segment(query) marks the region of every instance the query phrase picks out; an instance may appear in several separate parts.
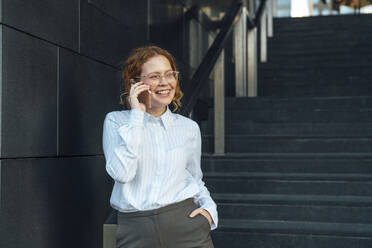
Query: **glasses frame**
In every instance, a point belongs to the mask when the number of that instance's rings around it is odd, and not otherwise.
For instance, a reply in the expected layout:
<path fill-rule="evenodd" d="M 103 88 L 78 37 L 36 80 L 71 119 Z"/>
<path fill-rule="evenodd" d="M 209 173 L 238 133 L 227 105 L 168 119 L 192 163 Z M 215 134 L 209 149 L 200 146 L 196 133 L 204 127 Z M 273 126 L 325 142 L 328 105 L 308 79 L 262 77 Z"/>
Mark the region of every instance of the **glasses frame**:
<path fill-rule="evenodd" d="M 173 81 L 169 81 L 165 78 L 165 74 L 170 73 L 170 72 L 175 73 L 175 79 L 174 81 L 178 81 L 179 77 L 179 71 L 169 71 L 167 72 L 162 75 L 159 73 L 153 72 L 146 75 L 134 77 L 137 79 L 146 78 L 150 75 L 153 74 L 160 75 L 160 77 L 157 83 L 153 82 L 150 78 L 149 80 L 153 85 L 158 84 L 161 82 L 162 78 L 164 78 L 164 80 L 168 83 L 174 82 Z"/>

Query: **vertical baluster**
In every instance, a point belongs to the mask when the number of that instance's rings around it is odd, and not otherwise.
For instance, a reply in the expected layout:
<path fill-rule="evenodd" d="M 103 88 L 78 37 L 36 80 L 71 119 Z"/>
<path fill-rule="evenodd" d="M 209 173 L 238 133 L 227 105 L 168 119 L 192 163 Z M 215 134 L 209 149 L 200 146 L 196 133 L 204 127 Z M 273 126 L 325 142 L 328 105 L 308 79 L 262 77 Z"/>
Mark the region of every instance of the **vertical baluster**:
<path fill-rule="evenodd" d="M 224 69 L 225 71 L 224 60 L 224 51 L 223 49 L 218 59 L 214 68 L 214 154 L 225 154 L 225 84 L 224 80 L 225 76 Z"/>
<path fill-rule="evenodd" d="M 268 35 L 267 31 L 268 27 L 267 18 L 267 10 L 265 9 L 262 14 L 260 24 L 259 26 L 260 30 L 260 61 L 263 62 L 267 62 L 267 35 Z"/>
<path fill-rule="evenodd" d="M 235 95 L 238 97 L 246 96 L 245 91 L 246 93 L 246 69 L 245 71 L 246 65 L 246 39 L 245 32 L 247 23 L 246 16 L 247 11 L 246 7 L 242 7 L 242 12 L 234 28 L 234 48 L 235 70 L 235 88 L 236 90 Z"/>
<path fill-rule="evenodd" d="M 274 0 L 268 0 L 267 7 L 267 19 L 268 23 L 267 27 L 268 31 L 268 37 L 273 37 L 273 23 L 274 7 Z"/>
<path fill-rule="evenodd" d="M 257 95 L 257 29 L 256 27 L 250 30 L 249 30 L 247 35 L 248 37 L 247 47 L 248 53 L 248 93 L 247 91 L 248 97 L 256 97 Z"/>

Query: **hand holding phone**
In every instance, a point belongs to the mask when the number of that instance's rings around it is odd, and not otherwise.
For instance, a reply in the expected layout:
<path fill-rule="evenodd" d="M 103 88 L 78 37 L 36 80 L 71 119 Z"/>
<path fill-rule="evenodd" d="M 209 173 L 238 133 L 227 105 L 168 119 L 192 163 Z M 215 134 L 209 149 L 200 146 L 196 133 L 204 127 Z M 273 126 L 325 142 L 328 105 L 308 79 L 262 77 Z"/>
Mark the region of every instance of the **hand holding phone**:
<path fill-rule="evenodd" d="M 150 86 L 145 84 L 141 81 L 137 82 L 133 79 L 130 80 L 130 81 L 132 85 L 129 95 L 130 99 L 129 98 L 130 105 L 132 109 L 137 109 L 146 112 L 146 107 L 152 108 L 151 107 L 151 97 L 152 93 L 150 89 Z"/>

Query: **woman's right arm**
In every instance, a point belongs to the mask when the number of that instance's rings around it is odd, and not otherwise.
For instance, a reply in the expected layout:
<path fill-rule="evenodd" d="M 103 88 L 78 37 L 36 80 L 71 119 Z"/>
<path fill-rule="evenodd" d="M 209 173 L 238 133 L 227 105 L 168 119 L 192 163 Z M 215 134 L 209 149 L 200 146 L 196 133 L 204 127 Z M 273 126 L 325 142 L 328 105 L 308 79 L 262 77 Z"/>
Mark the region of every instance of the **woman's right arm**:
<path fill-rule="evenodd" d="M 135 177 L 138 165 L 140 151 L 143 132 L 143 126 L 144 112 L 136 109 L 131 109 L 129 112 L 128 119 L 125 123 L 121 125 L 113 118 L 112 114 L 113 112 L 107 114 L 104 121 L 103 132 L 103 149 L 106 161 L 106 172 L 116 181 L 122 183 L 126 183 L 130 181 Z"/>

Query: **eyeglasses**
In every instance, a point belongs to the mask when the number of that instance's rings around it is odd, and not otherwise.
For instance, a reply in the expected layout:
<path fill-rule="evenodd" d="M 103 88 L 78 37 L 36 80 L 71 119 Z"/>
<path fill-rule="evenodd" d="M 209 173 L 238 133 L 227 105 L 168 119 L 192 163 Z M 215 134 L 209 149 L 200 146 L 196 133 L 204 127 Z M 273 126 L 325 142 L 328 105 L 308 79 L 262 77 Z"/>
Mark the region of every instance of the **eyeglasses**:
<path fill-rule="evenodd" d="M 160 83 L 162 78 L 164 78 L 166 82 L 170 83 L 178 80 L 179 71 L 169 71 L 162 75 L 159 73 L 150 73 L 146 75 L 142 76 L 134 77 L 138 79 L 145 78 L 150 84 L 155 85 L 159 84 Z"/>

